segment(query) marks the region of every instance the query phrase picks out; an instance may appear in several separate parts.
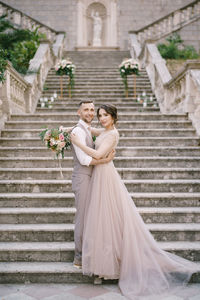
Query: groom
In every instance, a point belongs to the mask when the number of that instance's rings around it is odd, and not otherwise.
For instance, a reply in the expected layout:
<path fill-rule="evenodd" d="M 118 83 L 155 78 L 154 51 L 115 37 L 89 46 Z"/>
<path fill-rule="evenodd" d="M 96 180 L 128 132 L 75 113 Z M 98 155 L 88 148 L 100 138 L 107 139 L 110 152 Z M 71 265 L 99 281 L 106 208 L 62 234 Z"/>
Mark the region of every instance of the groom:
<path fill-rule="evenodd" d="M 89 204 L 89 198 L 87 194 L 89 187 L 93 166 L 99 164 L 106 163 L 110 161 L 114 158 L 114 154 L 115 153 L 111 152 L 108 157 L 103 159 L 97 160 L 89 156 L 85 153 L 78 147 L 72 144 L 72 151 L 74 162 L 74 166 L 72 174 L 72 190 L 75 195 L 75 204 L 76 210 L 74 235 L 75 247 L 74 266 L 78 268 L 82 268 L 82 242 L 84 226 L 84 221 L 86 210 Z M 72 131 L 74 133 L 80 138 L 81 142 L 89 147 L 94 148 L 94 144 L 90 130 L 92 120 L 94 119 L 95 111 L 93 101 L 86 100 L 79 103 L 78 116 L 80 117 L 79 121 Z"/>

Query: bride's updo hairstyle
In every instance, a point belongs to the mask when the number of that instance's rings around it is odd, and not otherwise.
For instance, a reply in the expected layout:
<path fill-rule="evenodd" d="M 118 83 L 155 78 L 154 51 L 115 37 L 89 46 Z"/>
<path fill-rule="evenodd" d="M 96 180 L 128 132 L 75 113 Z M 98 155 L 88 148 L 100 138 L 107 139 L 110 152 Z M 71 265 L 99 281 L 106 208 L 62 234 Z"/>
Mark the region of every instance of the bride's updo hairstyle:
<path fill-rule="evenodd" d="M 111 115 L 115 125 L 118 119 L 117 112 L 117 108 L 115 106 L 108 104 L 110 105 L 104 104 L 100 106 L 97 110 L 97 117 L 99 120 L 99 113 L 100 109 L 104 109 L 106 112 L 106 113 Z"/>

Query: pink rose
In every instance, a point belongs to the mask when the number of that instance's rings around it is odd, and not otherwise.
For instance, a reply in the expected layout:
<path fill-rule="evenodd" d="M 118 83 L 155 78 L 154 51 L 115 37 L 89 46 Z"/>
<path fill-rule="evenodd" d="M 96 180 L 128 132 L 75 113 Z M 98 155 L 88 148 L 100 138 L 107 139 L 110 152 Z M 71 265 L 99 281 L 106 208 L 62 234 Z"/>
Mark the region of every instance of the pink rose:
<path fill-rule="evenodd" d="M 60 141 L 64 141 L 64 136 L 61 132 L 59 135 L 59 139 Z"/>

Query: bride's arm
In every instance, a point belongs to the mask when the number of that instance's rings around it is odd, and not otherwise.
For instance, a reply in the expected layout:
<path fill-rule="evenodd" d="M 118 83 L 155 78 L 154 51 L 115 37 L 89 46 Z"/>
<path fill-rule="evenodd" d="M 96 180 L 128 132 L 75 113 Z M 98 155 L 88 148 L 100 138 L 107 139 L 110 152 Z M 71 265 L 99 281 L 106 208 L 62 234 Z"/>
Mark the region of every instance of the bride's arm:
<path fill-rule="evenodd" d="M 102 128 L 97 128 L 91 127 L 91 130 L 90 128 L 92 135 L 98 136 L 105 130 Z"/>
<path fill-rule="evenodd" d="M 93 149 L 81 143 L 79 139 L 76 135 L 72 133 L 71 135 L 71 139 L 72 143 L 79 147 L 81 149 L 87 154 L 92 157 L 96 159 L 99 159 L 104 157 L 114 148 L 116 140 L 116 135 L 112 133 L 107 135 L 100 146 L 98 150 Z"/>

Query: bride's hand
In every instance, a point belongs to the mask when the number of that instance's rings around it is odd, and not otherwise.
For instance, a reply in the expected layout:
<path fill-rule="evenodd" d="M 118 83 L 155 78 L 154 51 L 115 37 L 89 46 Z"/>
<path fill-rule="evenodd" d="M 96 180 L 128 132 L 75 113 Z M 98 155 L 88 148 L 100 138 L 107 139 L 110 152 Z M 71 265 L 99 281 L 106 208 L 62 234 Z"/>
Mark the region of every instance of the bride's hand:
<path fill-rule="evenodd" d="M 108 162 L 109 162 L 114 159 L 116 151 L 114 149 L 108 154 L 107 158 Z"/>
<path fill-rule="evenodd" d="M 80 140 L 78 136 L 74 133 L 71 133 L 70 136 L 71 142 L 76 145 L 78 146 L 80 144 Z"/>
<path fill-rule="evenodd" d="M 70 133 L 72 131 L 73 127 L 66 127 L 60 126 L 59 129 L 59 131 L 64 131 L 62 132 Z"/>

